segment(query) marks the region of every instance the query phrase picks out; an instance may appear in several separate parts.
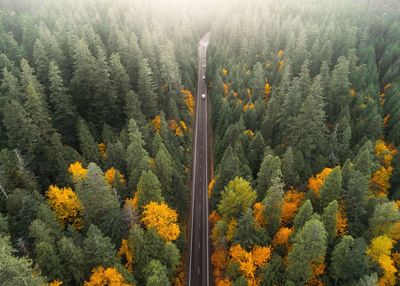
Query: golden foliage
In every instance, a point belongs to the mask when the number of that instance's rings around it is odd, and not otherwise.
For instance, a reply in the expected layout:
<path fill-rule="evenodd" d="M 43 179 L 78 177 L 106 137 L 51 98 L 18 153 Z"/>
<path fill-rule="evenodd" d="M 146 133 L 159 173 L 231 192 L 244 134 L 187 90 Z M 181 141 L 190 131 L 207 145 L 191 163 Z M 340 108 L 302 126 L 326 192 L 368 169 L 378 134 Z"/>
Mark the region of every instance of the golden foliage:
<path fill-rule="evenodd" d="M 51 282 L 50 281 L 49 286 L 59 286 L 63 285 L 63 282 L 58 280 L 55 280 Z"/>
<path fill-rule="evenodd" d="M 339 210 L 337 213 L 336 222 L 336 235 L 338 236 L 342 236 L 347 233 L 347 220 L 346 213 L 343 207 L 341 206 L 340 205 Z"/>
<path fill-rule="evenodd" d="M 161 126 L 161 117 L 160 115 L 156 115 L 152 120 L 151 123 L 153 127 L 154 130 L 158 133 L 160 132 Z"/>
<path fill-rule="evenodd" d="M 111 186 L 114 184 L 115 180 L 116 177 L 120 178 L 119 179 L 120 184 L 125 184 L 126 182 L 124 176 L 117 170 L 113 167 L 112 167 L 106 171 L 104 175 L 106 180 Z"/>
<path fill-rule="evenodd" d="M 245 112 L 249 110 L 254 110 L 255 105 L 253 104 L 255 103 L 250 102 L 246 104 L 243 106 L 243 111 L 245 111 Z"/>
<path fill-rule="evenodd" d="M 322 286 L 324 285 L 322 281 L 321 281 L 319 277 L 324 274 L 326 266 L 324 263 L 320 263 L 322 264 L 313 264 L 311 265 L 312 269 L 312 276 L 310 280 L 305 284 L 308 286 Z"/>
<path fill-rule="evenodd" d="M 177 214 L 175 210 L 169 208 L 167 204 L 163 203 L 157 204 L 159 203 L 151 202 L 144 207 L 141 221 L 145 224 L 147 228 L 154 228 L 159 235 L 164 239 L 168 241 L 172 241 L 177 239 L 180 233 L 179 227 L 177 223 Z"/>
<path fill-rule="evenodd" d="M 355 97 L 356 96 L 356 92 L 354 88 L 351 88 L 350 91 L 350 95 L 351 97 Z"/>
<path fill-rule="evenodd" d="M 284 201 L 282 205 L 281 219 L 283 225 L 289 225 L 292 221 L 299 208 L 302 201 L 304 197 L 304 193 L 298 191 L 294 189 L 291 189 L 285 193 L 284 196 Z"/>
<path fill-rule="evenodd" d="M 69 165 L 68 171 L 72 176 L 73 181 L 77 182 L 87 177 L 87 169 L 83 168 L 82 164 L 78 161 L 76 161 L 76 162 Z"/>
<path fill-rule="evenodd" d="M 265 225 L 264 214 L 265 209 L 265 205 L 263 203 L 259 202 L 258 202 L 253 205 L 253 211 L 254 219 L 257 225 L 262 227 L 263 226 Z"/>
<path fill-rule="evenodd" d="M 168 120 L 170 129 L 174 132 L 175 136 L 180 137 L 184 136 L 183 135 L 183 132 L 181 128 L 176 121 L 177 120 Z"/>
<path fill-rule="evenodd" d="M 225 96 L 227 96 L 229 91 L 229 89 L 228 84 L 224 83 L 223 84 L 223 92 Z"/>
<path fill-rule="evenodd" d="M 117 254 L 121 259 L 121 257 L 125 259 L 126 262 L 124 266 L 131 274 L 133 271 L 132 265 L 133 263 L 133 254 L 131 248 L 130 248 L 127 240 L 123 238 L 120 249 L 119 249 Z"/>
<path fill-rule="evenodd" d="M 225 268 L 227 264 L 227 254 L 226 250 L 222 247 L 217 247 L 211 256 L 211 262 L 215 270 L 218 270 L 219 272 L 213 274 L 221 274 L 221 273 Z M 217 277 L 220 278 L 222 277 Z"/>
<path fill-rule="evenodd" d="M 254 246 L 251 253 L 252 253 L 253 262 L 255 266 L 259 267 L 264 265 L 271 257 L 272 250 L 271 247 L 268 247 Z"/>
<path fill-rule="evenodd" d="M 371 179 L 369 183 L 371 189 L 375 195 L 380 196 L 387 196 L 389 188 L 391 187 L 390 181 L 393 170 L 393 168 L 391 167 L 385 167 L 383 166 L 380 168 L 373 174 Z"/>
<path fill-rule="evenodd" d="M 391 257 L 391 251 L 395 243 L 395 241 L 385 235 L 383 236 L 379 236 L 373 239 L 367 253 L 371 258 L 379 264 L 384 273 L 379 282 L 379 285 L 384 286 L 392 286 L 396 285 L 396 280 L 395 273 L 397 273 L 397 270 Z"/>
<path fill-rule="evenodd" d="M 274 246 L 281 245 L 288 246 L 289 238 L 290 236 L 293 232 L 293 228 L 283 227 L 281 227 L 277 232 L 272 242 L 272 243 Z"/>
<path fill-rule="evenodd" d="M 83 224 L 81 216 L 83 208 L 79 199 L 75 192 L 69 187 L 65 188 L 60 188 L 52 184 L 46 194 L 50 205 L 55 212 L 60 223 L 64 228 L 66 224 L 70 223 L 78 230 L 82 228 Z"/>
<path fill-rule="evenodd" d="M 264 86 L 264 95 L 267 100 L 269 96 L 271 91 L 271 87 L 269 83 L 267 81 Z"/>
<path fill-rule="evenodd" d="M 107 147 L 105 143 L 102 143 L 98 144 L 98 149 L 102 159 L 105 160 L 107 160 L 108 156 L 106 152 Z"/>
<path fill-rule="evenodd" d="M 185 132 L 189 129 L 188 128 L 186 124 L 182 119 L 180 122 L 180 125 L 183 131 Z"/>
<path fill-rule="evenodd" d="M 116 269 L 111 267 L 109 268 L 98 267 L 92 271 L 92 274 L 89 281 L 84 283 L 84 286 L 102 286 L 106 285 L 111 286 L 134 286 L 125 282 L 123 277 Z"/>
<path fill-rule="evenodd" d="M 248 252 L 239 245 L 241 244 L 236 244 L 231 246 L 229 252 L 232 262 L 239 262 L 239 269 L 241 273 L 245 275 L 249 286 L 253 286 L 258 285 L 258 281 L 255 276 L 255 272 L 257 268 L 263 265 L 268 262 L 271 257 L 272 249 L 269 247 L 254 246 L 251 252 Z"/>
<path fill-rule="evenodd" d="M 195 105 L 193 96 L 190 90 L 182 89 L 181 92 L 184 96 L 184 99 L 188 110 L 191 115 L 193 115 L 194 111 L 194 107 Z"/>
<path fill-rule="evenodd" d="M 391 144 L 387 144 L 382 140 L 378 140 L 375 145 L 374 150 L 375 155 L 377 156 L 383 166 L 388 167 L 392 165 L 393 158 L 398 152 L 398 150 Z"/>
<path fill-rule="evenodd" d="M 213 227 L 221 218 L 221 216 L 215 211 L 217 210 L 213 210 L 210 214 L 208 219 L 209 221 L 212 225 Z"/>
<path fill-rule="evenodd" d="M 279 50 L 277 54 L 278 57 L 281 58 L 284 56 L 284 51 L 283 50 Z"/>
<path fill-rule="evenodd" d="M 218 280 L 216 283 L 216 286 L 232 286 L 232 284 L 228 278 L 226 278 L 222 280 Z"/>
<path fill-rule="evenodd" d="M 222 70 L 222 74 L 223 76 L 227 76 L 228 74 L 228 69 L 224 68 Z"/>
<path fill-rule="evenodd" d="M 312 190 L 316 196 L 317 195 L 319 198 L 319 191 L 320 189 L 323 185 L 326 178 L 330 173 L 333 170 L 330 168 L 324 168 L 321 172 L 316 175 L 315 178 L 313 175 L 308 181 L 308 189 Z"/>

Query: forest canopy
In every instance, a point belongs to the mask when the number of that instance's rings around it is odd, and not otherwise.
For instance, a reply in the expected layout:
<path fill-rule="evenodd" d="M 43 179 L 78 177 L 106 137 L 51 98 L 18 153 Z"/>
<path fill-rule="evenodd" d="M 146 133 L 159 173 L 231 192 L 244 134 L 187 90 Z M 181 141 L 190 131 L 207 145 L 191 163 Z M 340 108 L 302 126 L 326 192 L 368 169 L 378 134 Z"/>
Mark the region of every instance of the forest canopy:
<path fill-rule="evenodd" d="M 212 173 L 208 190 L 210 207 L 211 273 L 216 286 L 331 285 L 398 285 L 400 264 L 400 5 L 397 0 L 283 0 L 216 1 L 66 0 L 0 0 L 0 285 L 124 285 L 178 286 L 186 283 L 189 201 L 193 150 L 192 146 L 197 76 L 197 43 L 205 33 L 210 32 L 206 76 L 210 109 Z"/>

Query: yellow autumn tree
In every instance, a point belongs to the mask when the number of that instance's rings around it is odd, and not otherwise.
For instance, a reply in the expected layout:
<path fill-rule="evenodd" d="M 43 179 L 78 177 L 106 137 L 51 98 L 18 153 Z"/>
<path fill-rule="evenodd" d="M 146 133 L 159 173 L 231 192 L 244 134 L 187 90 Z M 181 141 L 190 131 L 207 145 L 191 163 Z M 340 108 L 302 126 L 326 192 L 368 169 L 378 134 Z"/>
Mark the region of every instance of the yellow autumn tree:
<path fill-rule="evenodd" d="M 134 286 L 131 284 L 126 283 L 122 275 L 116 269 L 112 267 L 108 268 L 98 267 L 92 271 L 92 274 L 89 280 L 89 281 L 84 282 L 84 286 L 106 286 L 104 285 L 113 286 Z"/>
<path fill-rule="evenodd" d="M 312 190 L 317 197 L 319 197 L 319 191 L 320 189 L 323 185 L 327 176 L 328 176 L 333 169 L 329 168 L 324 168 L 321 172 L 316 175 L 315 178 L 313 175 L 308 181 L 308 189 Z"/>
<path fill-rule="evenodd" d="M 154 130 L 158 133 L 160 132 L 161 126 L 161 117 L 160 115 L 156 115 L 152 120 L 151 123 Z"/>
<path fill-rule="evenodd" d="M 218 284 L 219 281 L 223 280 L 223 276 L 225 268 L 228 262 L 227 257 L 228 255 L 226 251 L 223 247 L 216 247 L 211 256 L 211 262 L 213 266 L 214 271 L 213 272 L 214 276 L 215 284 Z"/>
<path fill-rule="evenodd" d="M 55 280 L 51 282 L 50 281 L 49 286 L 62 286 L 63 284 L 63 282 L 58 280 Z"/>
<path fill-rule="evenodd" d="M 71 174 L 73 181 L 77 182 L 85 178 L 86 178 L 88 170 L 82 166 L 81 162 L 77 161 L 76 162 L 69 165 L 68 172 Z"/>
<path fill-rule="evenodd" d="M 340 205 L 339 210 L 337 213 L 336 220 L 336 235 L 338 236 L 342 236 L 347 233 L 347 220 L 346 213 L 343 207 L 341 206 Z"/>
<path fill-rule="evenodd" d="M 271 247 L 263 247 L 255 245 L 251 252 L 254 265 L 258 267 L 265 265 L 265 264 L 271 257 L 272 251 Z"/>
<path fill-rule="evenodd" d="M 118 251 L 117 256 L 124 259 L 126 262 L 124 266 L 131 274 L 133 271 L 132 265 L 133 263 L 133 254 L 131 248 L 130 248 L 127 240 L 123 238 L 120 249 Z"/>
<path fill-rule="evenodd" d="M 259 202 L 258 202 L 253 205 L 253 213 L 254 219 L 257 225 L 262 227 L 263 226 L 265 225 L 264 214 L 265 209 L 265 205 L 263 203 Z"/>
<path fill-rule="evenodd" d="M 374 261 L 378 263 L 383 271 L 383 276 L 380 278 L 379 283 L 380 286 L 392 286 L 396 285 L 396 276 L 397 270 L 391 257 L 391 252 L 394 245 L 395 241 L 385 235 L 379 236 L 373 239 L 367 253 Z"/>
<path fill-rule="evenodd" d="M 239 264 L 239 270 L 246 276 L 247 280 L 249 286 L 256 285 L 255 274 L 256 267 L 255 267 L 252 256 L 251 252 L 248 252 L 239 245 L 241 244 L 237 244 L 232 246 L 231 246 L 229 251 L 232 261 L 240 263 Z"/>
<path fill-rule="evenodd" d="M 105 143 L 102 143 L 98 144 L 98 149 L 102 159 L 105 160 L 107 160 L 108 156 L 106 151 L 107 147 Z"/>
<path fill-rule="evenodd" d="M 226 239 L 227 241 L 231 241 L 233 238 L 236 228 L 236 227 L 238 223 L 236 219 L 231 219 L 228 225 L 226 233 Z"/>
<path fill-rule="evenodd" d="M 68 224 L 72 224 L 76 229 L 80 229 L 83 227 L 82 216 L 81 218 L 83 208 L 79 199 L 75 192 L 69 187 L 64 188 L 60 188 L 52 184 L 46 194 L 48 198 L 48 202 L 56 214 L 60 223 L 64 228 Z"/>
<path fill-rule="evenodd" d="M 182 89 L 181 92 L 183 94 L 186 105 L 186 106 L 188 110 L 191 115 L 194 113 L 194 105 L 195 105 L 193 96 L 190 90 Z"/>
<path fill-rule="evenodd" d="M 176 240 L 180 233 L 179 227 L 177 223 L 177 214 L 175 210 L 169 208 L 167 204 L 163 203 L 150 202 L 149 204 L 145 205 L 142 215 L 142 221 L 147 228 L 154 228 L 159 235 L 164 239 L 168 241 L 172 241 Z"/>
<path fill-rule="evenodd" d="M 176 121 L 177 120 L 170 120 L 168 121 L 170 129 L 174 132 L 175 136 L 180 137 L 184 136 L 183 135 L 183 132 L 181 128 Z"/>
<path fill-rule="evenodd" d="M 118 170 L 113 167 L 109 168 L 104 174 L 104 176 L 106 180 L 111 186 L 114 185 L 115 179 L 118 178 L 120 184 L 124 185 L 126 182 L 124 175 L 119 172 Z"/>

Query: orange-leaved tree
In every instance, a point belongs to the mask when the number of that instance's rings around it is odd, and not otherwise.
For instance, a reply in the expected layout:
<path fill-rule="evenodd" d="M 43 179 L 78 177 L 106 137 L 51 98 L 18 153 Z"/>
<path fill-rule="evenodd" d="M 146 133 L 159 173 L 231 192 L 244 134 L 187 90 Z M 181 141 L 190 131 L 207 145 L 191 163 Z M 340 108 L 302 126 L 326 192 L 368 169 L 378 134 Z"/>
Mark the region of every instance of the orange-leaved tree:
<path fill-rule="evenodd" d="M 69 187 L 64 188 L 60 188 L 52 184 L 46 194 L 48 198 L 48 202 L 56 214 L 58 219 L 64 228 L 67 224 L 71 224 L 77 229 L 81 229 L 83 226 L 82 217 L 81 217 L 83 209 L 82 205 L 78 197 L 74 191 Z"/>
<path fill-rule="evenodd" d="M 121 245 L 121 246 L 118 251 L 117 256 L 124 259 L 126 262 L 124 265 L 127 270 L 131 273 L 133 272 L 133 267 L 132 269 L 133 263 L 133 253 L 130 247 L 129 248 L 128 240 L 124 239 L 123 238 Z"/>
<path fill-rule="evenodd" d="M 288 225 L 293 222 L 292 221 L 299 208 L 304 197 L 304 193 L 296 191 L 295 189 L 291 189 L 285 193 L 284 196 L 284 201 L 282 205 L 281 218 L 282 224 L 284 225 Z"/>
<path fill-rule="evenodd" d="M 121 273 L 119 273 L 116 269 L 111 267 L 109 268 L 98 267 L 92 271 L 92 274 L 89 280 L 84 283 L 84 286 L 102 286 L 106 285 L 113 286 L 134 286 L 131 284 L 126 283 Z"/>
<path fill-rule="evenodd" d="M 308 189 L 312 190 L 317 197 L 319 197 L 319 191 L 321 187 L 322 187 L 327 176 L 330 174 L 333 169 L 331 168 L 324 168 L 321 172 L 316 175 L 315 178 L 313 175 L 308 181 Z"/>
<path fill-rule="evenodd" d="M 142 215 L 142 221 L 147 228 L 154 228 L 159 235 L 164 239 L 168 241 L 173 241 L 177 239 L 179 235 L 180 231 L 177 223 L 177 215 L 176 211 L 168 207 L 167 203 L 159 203 L 151 202 L 145 206 Z"/>

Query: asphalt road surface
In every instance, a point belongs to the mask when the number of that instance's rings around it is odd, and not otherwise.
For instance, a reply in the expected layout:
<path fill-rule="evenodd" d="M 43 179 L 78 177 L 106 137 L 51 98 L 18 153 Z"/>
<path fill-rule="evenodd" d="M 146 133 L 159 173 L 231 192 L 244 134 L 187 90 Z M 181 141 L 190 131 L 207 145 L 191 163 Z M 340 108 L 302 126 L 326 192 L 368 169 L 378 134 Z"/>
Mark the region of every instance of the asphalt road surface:
<path fill-rule="evenodd" d="M 196 101 L 196 114 L 194 132 L 194 150 L 193 154 L 191 202 L 190 227 L 188 285 L 191 286 L 210 286 L 209 263 L 209 235 L 208 212 L 208 193 L 207 193 L 209 177 L 208 170 L 208 136 L 207 89 L 206 83 L 203 77 L 206 71 L 206 55 L 209 39 L 209 33 L 203 36 L 198 45 L 199 66 L 198 69 L 198 79 Z"/>

